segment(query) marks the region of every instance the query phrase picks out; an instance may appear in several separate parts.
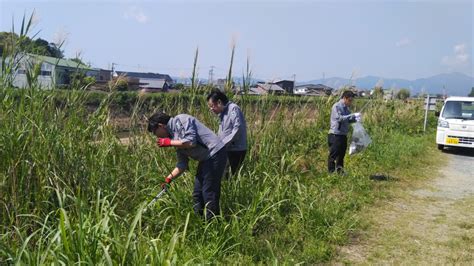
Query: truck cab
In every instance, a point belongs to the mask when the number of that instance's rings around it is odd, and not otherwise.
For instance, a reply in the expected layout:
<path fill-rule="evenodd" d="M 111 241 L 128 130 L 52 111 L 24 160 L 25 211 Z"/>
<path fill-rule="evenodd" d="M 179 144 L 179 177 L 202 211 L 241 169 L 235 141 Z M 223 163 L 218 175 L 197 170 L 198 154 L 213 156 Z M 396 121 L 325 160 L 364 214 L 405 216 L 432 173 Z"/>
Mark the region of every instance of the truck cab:
<path fill-rule="evenodd" d="M 437 115 L 439 115 L 436 137 L 436 142 L 438 146 L 438 149 L 442 150 L 448 146 L 457 147 L 474 148 L 474 97 L 447 97 L 441 110 Z"/>

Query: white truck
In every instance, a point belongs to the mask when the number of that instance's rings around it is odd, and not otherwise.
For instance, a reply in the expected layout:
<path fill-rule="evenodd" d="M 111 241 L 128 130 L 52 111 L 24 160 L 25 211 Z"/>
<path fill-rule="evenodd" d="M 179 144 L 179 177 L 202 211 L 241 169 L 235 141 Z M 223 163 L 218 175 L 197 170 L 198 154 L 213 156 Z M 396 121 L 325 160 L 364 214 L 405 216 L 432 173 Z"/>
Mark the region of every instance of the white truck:
<path fill-rule="evenodd" d="M 436 137 L 436 142 L 438 146 L 438 149 L 442 150 L 448 146 L 471 148 L 474 148 L 474 97 L 448 97 L 445 101 L 441 111 L 435 115 L 439 116 Z"/>

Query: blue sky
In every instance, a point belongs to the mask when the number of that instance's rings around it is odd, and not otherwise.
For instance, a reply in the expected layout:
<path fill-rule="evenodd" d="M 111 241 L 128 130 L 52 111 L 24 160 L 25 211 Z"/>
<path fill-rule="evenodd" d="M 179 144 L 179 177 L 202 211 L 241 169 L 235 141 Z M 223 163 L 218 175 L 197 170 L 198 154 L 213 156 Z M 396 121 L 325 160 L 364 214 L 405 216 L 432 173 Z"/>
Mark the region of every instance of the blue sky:
<path fill-rule="evenodd" d="M 473 76 L 473 1 L 268 1 L 190 1 L 112 1 L 108 0 L 66 1 L 48 1 L 0 0 L 1 17 L 0 22 L 0 31 L 11 31 L 12 19 L 18 27 L 24 12 L 28 14 L 35 10 L 35 30 L 40 32 L 38 36 L 51 41 L 67 39 L 64 47 L 66 57 L 73 57 L 79 52 L 83 60 L 97 67 L 108 68 L 113 61 L 119 70 L 159 72 L 184 77 L 190 75 L 195 49 L 199 46 L 199 76 L 207 79 L 210 66 L 215 66 L 215 77 L 225 77 L 229 64 L 231 42 L 235 41 L 237 47 L 233 74 L 241 76 L 248 55 L 254 76 L 268 80 L 296 76 L 297 81 L 333 77 L 360 77 L 371 75 L 393 78 L 415 79 L 455 71 Z"/>

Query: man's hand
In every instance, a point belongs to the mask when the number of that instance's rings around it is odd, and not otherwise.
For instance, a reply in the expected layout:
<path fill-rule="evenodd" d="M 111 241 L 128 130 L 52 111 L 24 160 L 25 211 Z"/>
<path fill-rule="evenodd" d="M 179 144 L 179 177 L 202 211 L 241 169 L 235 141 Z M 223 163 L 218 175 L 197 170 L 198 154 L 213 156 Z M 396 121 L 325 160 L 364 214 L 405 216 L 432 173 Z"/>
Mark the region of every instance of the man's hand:
<path fill-rule="evenodd" d="M 157 145 L 160 147 L 170 147 L 171 145 L 171 139 L 169 138 L 158 138 L 157 141 Z"/>
<path fill-rule="evenodd" d="M 360 122 L 362 118 L 361 115 L 361 113 L 354 113 L 355 120 L 358 122 Z"/>
<path fill-rule="evenodd" d="M 172 179 L 168 177 L 166 177 L 164 183 L 161 184 L 162 189 L 168 189 L 172 181 Z"/>

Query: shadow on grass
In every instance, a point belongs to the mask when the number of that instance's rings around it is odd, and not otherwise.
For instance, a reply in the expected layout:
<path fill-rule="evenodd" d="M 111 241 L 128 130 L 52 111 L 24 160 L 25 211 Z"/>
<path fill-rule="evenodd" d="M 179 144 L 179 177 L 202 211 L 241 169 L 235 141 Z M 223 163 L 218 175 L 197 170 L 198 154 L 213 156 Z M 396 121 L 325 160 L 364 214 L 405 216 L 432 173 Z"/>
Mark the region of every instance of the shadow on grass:
<path fill-rule="evenodd" d="M 374 174 L 370 176 L 369 175 L 369 179 L 375 181 L 398 181 L 398 178 L 385 174 L 384 174 L 376 173 L 378 174 Z"/>

